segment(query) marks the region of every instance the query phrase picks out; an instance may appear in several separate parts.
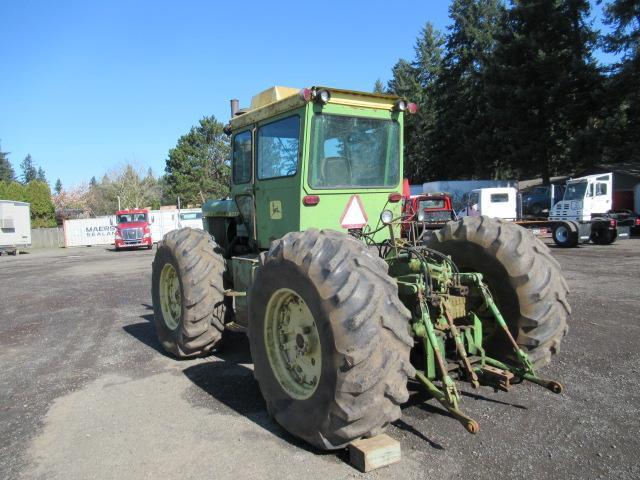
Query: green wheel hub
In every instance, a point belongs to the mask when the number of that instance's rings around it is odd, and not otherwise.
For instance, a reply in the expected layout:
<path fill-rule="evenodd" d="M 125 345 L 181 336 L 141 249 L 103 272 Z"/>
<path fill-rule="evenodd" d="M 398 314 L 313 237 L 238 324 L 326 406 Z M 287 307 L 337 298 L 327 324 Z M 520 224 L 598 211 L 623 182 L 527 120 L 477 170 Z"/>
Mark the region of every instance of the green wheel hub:
<path fill-rule="evenodd" d="M 285 392 L 293 398 L 299 400 L 305 400 L 312 396 L 316 389 L 320 379 L 322 364 L 322 354 L 319 334 L 315 320 L 305 301 L 293 290 L 283 288 L 276 291 L 269 300 L 265 314 L 264 340 L 269 361 L 274 375 Z"/>
<path fill-rule="evenodd" d="M 182 297 L 179 278 L 176 270 L 171 263 L 166 263 L 163 268 L 160 275 L 160 301 L 163 318 L 165 323 L 169 329 L 174 330 L 177 328 L 181 316 L 182 306 Z"/>

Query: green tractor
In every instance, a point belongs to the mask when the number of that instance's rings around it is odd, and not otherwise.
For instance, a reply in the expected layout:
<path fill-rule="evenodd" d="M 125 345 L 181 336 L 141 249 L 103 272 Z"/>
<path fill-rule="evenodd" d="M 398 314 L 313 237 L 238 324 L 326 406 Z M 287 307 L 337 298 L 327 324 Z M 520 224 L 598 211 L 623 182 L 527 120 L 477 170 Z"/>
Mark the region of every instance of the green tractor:
<path fill-rule="evenodd" d="M 515 224 L 485 217 L 466 218 L 448 224 L 427 239 L 414 235 L 402 238 L 403 119 L 417 107 L 398 97 L 319 87 L 297 90 L 277 86 L 254 97 L 250 108 L 240 110 L 232 100 L 232 118 L 226 129 L 232 142 L 232 180 L 230 198 L 209 201 L 203 206 L 204 230 L 182 229 L 166 234 L 153 261 L 152 288 L 155 324 L 160 342 L 166 351 L 179 358 L 202 356 L 212 352 L 227 330 L 248 333 L 255 375 L 270 414 L 289 432 L 322 449 L 339 449 L 357 438 L 374 436 L 401 416 L 400 406 L 409 399 L 408 382 L 418 383 L 470 432 L 478 432 L 479 424 L 462 411 L 456 380 L 505 390 L 526 379 L 559 394 L 561 384 L 538 377 L 537 369 L 550 361 L 567 330 L 568 289 L 559 267 L 544 244 Z"/>

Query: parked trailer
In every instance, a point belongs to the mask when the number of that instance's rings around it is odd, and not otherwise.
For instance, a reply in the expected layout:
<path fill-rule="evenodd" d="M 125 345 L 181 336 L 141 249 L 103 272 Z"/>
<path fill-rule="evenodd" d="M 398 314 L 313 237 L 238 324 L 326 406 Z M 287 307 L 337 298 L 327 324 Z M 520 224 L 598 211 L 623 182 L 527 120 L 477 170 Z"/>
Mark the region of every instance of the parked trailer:
<path fill-rule="evenodd" d="M 581 243 L 593 242 L 599 244 L 612 244 L 617 238 L 626 239 L 630 236 L 629 228 L 618 226 L 617 221 L 607 213 L 611 209 L 612 199 L 612 174 L 592 175 L 569 180 L 562 200 L 553 205 L 548 219 L 523 219 L 519 206 L 517 189 L 511 187 L 503 188 L 487 188 L 477 189 L 470 192 L 467 206 L 458 213 L 458 217 L 483 215 L 510 220 L 530 230 L 537 235 L 544 235 L 550 232 L 555 243 L 562 247 L 574 247 Z"/>
<path fill-rule="evenodd" d="M 22 248 L 31 246 L 30 204 L 24 202 L 9 200 L 0 200 L 0 253 L 7 253 L 15 255 L 19 254 L 19 248 Z"/>

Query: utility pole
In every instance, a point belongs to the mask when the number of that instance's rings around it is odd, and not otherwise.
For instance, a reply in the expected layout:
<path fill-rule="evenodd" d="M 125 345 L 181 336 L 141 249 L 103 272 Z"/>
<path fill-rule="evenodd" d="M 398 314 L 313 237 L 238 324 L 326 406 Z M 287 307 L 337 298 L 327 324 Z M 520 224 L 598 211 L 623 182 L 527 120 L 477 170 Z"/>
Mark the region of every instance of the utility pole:
<path fill-rule="evenodd" d="M 118 203 L 118 210 L 121 210 L 121 202 L 119 194 L 117 197 Z"/>

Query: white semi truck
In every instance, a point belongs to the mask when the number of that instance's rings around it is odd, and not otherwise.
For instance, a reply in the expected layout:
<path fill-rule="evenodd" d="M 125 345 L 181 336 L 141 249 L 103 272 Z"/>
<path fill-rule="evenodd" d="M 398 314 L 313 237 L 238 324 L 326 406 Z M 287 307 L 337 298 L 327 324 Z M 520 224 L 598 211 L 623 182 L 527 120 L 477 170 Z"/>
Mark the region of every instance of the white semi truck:
<path fill-rule="evenodd" d="M 17 255 L 20 249 L 31 245 L 30 203 L 8 200 L 0 200 L 0 253 L 7 253 Z"/>
<path fill-rule="evenodd" d="M 563 199 L 551 207 L 548 220 L 525 220 L 521 219 L 517 190 L 511 187 L 501 188 L 486 188 L 473 190 L 469 193 L 467 205 L 459 212 L 458 216 L 472 216 L 481 215 L 512 220 L 524 227 L 531 229 L 536 235 L 551 230 L 554 242 L 560 247 L 573 247 L 591 241 L 598 244 L 611 244 L 618 238 L 629 238 L 629 227 L 618 227 L 616 220 L 608 214 L 612 207 L 612 173 L 607 173 L 570 179 L 567 183 Z"/>

